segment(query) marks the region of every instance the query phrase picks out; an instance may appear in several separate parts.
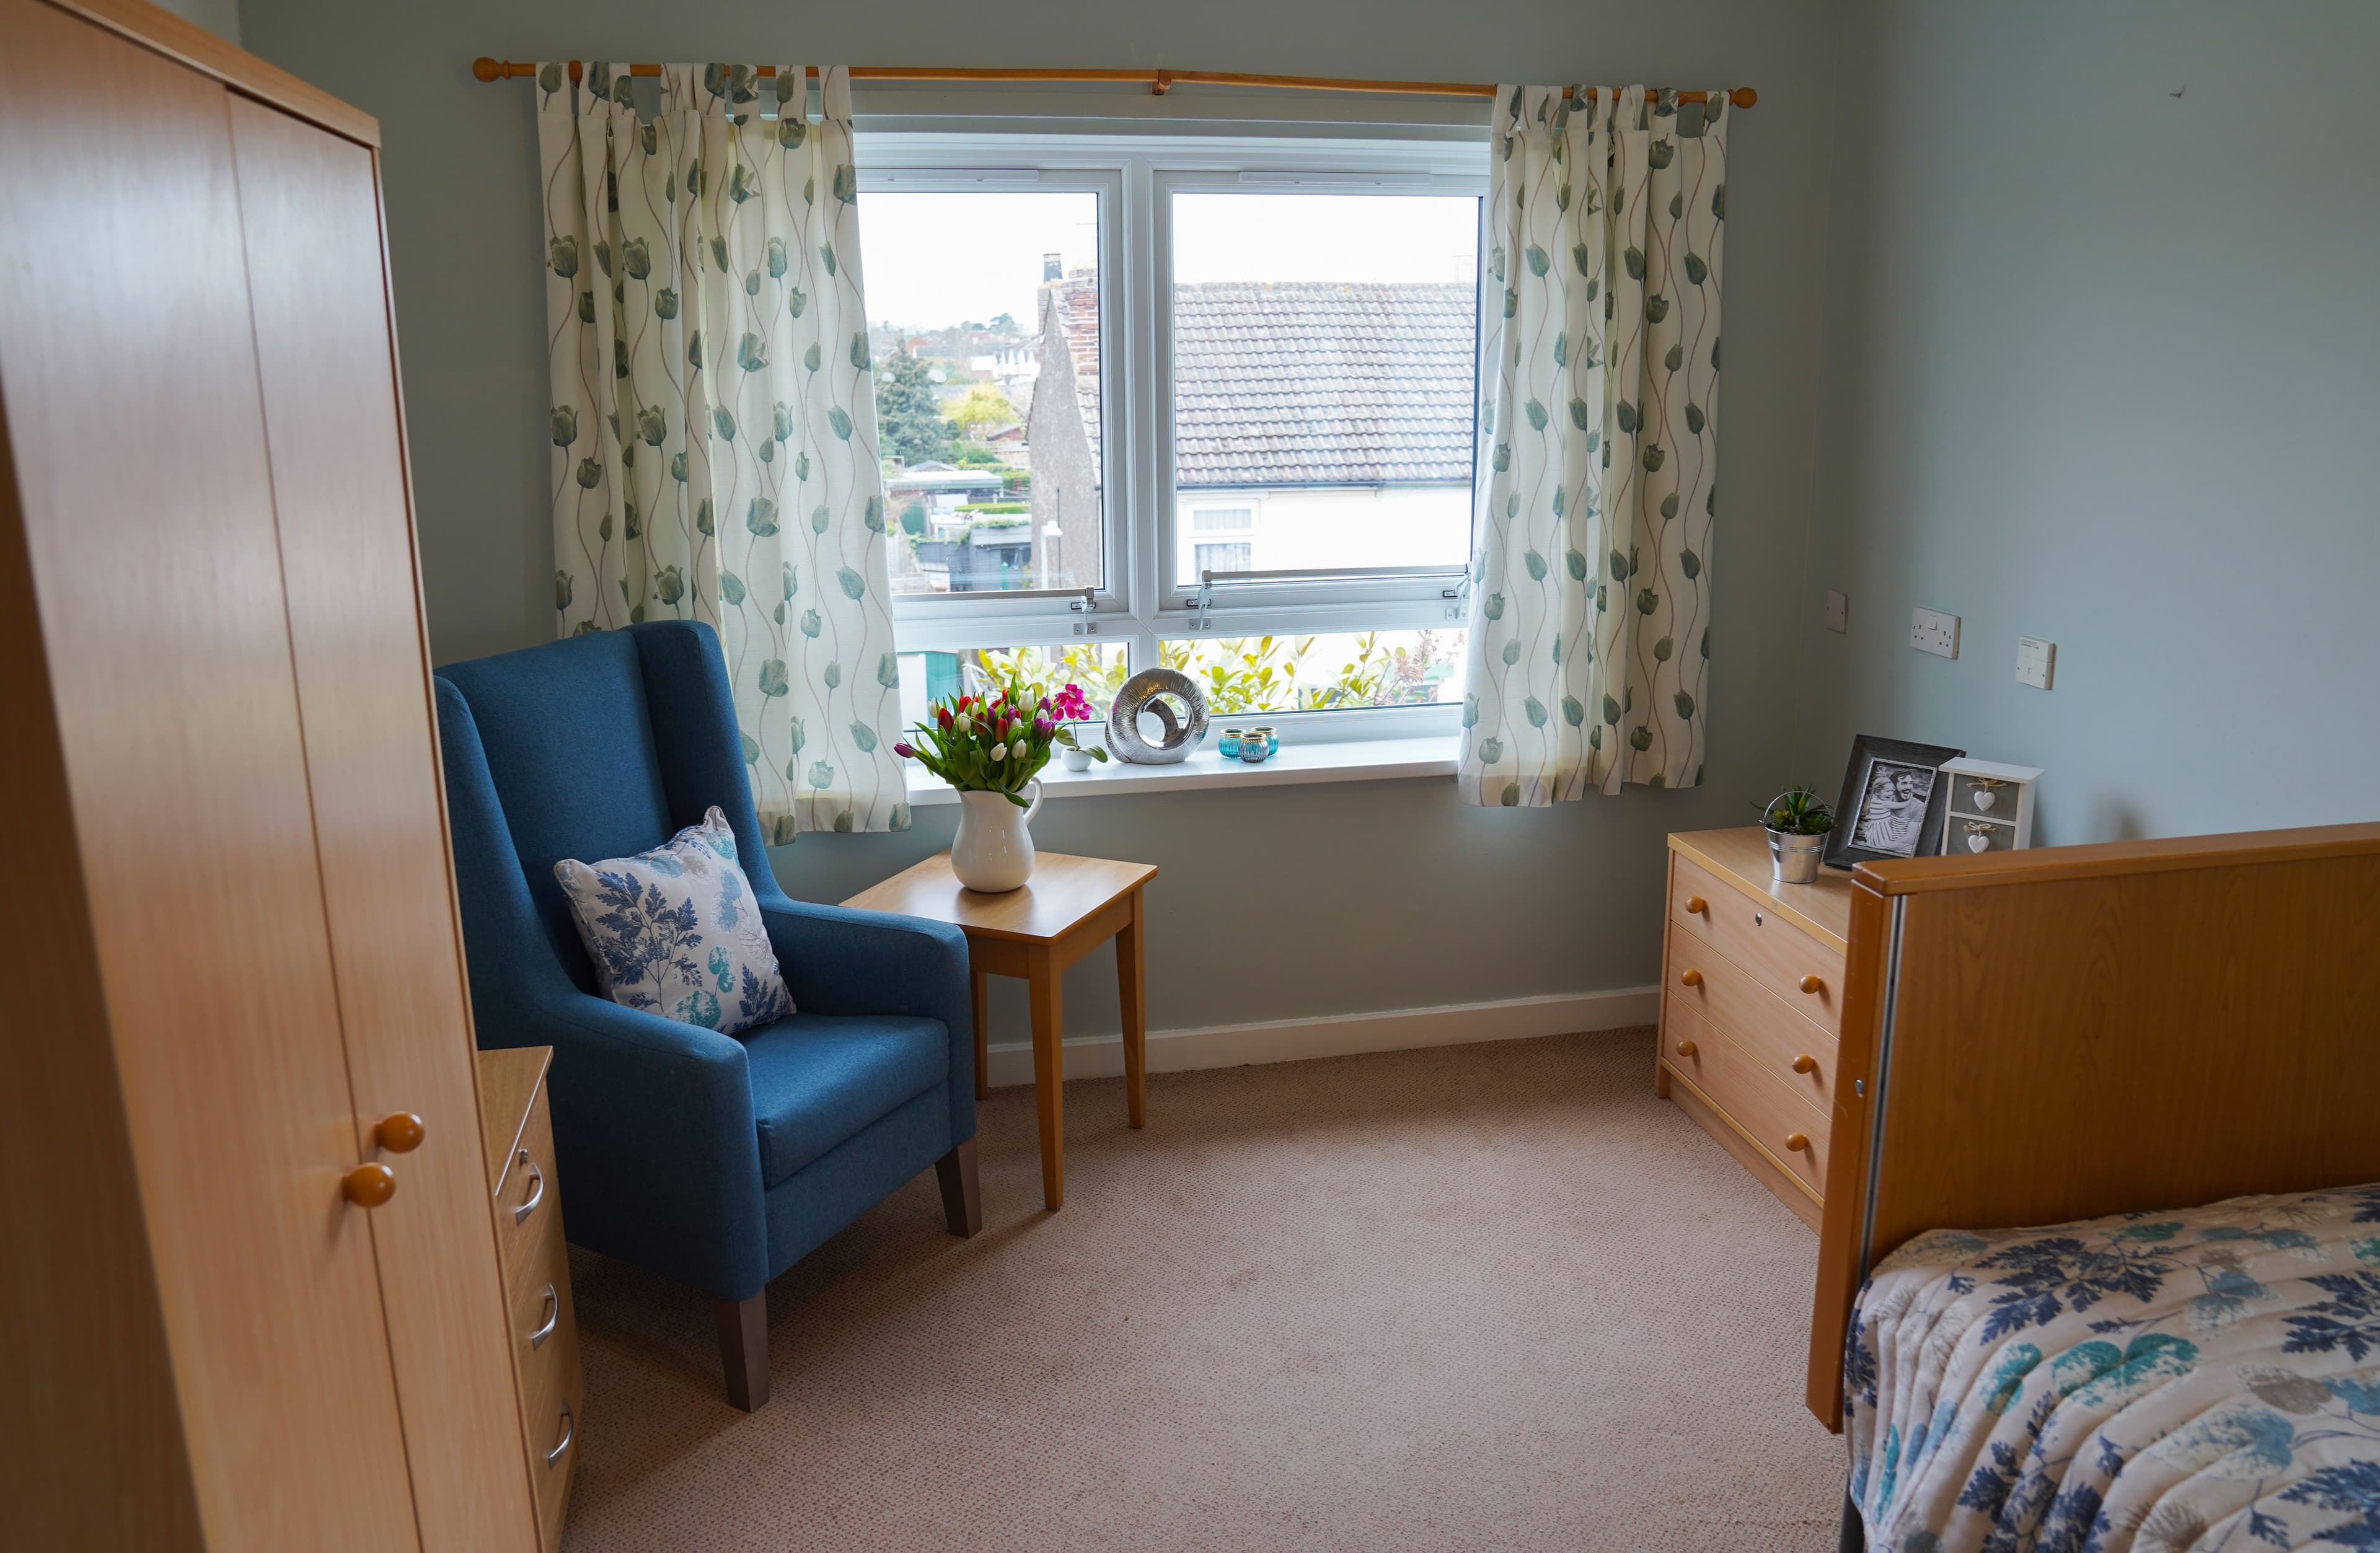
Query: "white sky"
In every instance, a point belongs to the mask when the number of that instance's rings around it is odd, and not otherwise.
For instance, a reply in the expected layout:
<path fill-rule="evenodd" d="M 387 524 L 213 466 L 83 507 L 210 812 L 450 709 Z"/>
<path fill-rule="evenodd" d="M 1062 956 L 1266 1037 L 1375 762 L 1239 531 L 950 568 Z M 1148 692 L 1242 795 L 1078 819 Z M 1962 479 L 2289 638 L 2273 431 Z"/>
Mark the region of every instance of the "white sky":
<path fill-rule="evenodd" d="M 865 280 L 872 320 L 928 330 L 1008 313 L 1030 333 L 1045 253 L 1058 251 L 1067 271 L 1097 262 L 1097 193 L 1003 189 L 963 192 L 870 189 L 859 200 Z M 1477 200 L 1469 197 L 1300 193 L 1174 195 L 1175 279 L 1184 282 L 1238 280 L 1382 282 L 1470 281 L 1476 273 Z"/>

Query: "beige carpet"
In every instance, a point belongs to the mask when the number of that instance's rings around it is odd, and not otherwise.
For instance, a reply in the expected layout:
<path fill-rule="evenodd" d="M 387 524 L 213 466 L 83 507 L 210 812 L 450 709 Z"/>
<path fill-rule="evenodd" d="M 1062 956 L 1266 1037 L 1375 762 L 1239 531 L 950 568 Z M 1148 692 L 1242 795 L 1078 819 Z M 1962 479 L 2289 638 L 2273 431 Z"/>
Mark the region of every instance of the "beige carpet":
<path fill-rule="evenodd" d="M 1148 1129 L 1127 1131 L 1120 1080 L 1068 1086 L 1067 1207 L 1040 1210 L 1031 1091 L 997 1090 L 980 1116 L 986 1230 L 970 1243 L 947 1237 L 929 1172 L 771 1288 L 774 1401 L 747 1417 L 723 1402 L 707 1302 L 620 1263 L 573 1254 L 589 1396 L 568 1549 L 1622 1549 L 1650 1553 L 1832 1550 L 1844 1454 L 1800 1400 L 1815 1237 L 1649 1085 L 1650 1031 L 1632 1031 L 1168 1075 L 1151 1080 Z"/>

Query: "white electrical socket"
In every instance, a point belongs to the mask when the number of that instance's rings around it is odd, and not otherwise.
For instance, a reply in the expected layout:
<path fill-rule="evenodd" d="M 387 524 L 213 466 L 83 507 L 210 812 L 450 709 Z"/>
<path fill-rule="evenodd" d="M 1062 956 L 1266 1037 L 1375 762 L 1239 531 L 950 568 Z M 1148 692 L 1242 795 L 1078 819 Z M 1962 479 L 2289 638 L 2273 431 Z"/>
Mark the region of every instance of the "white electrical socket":
<path fill-rule="evenodd" d="M 2018 645 L 2016 678 L 2019 682 L 2046 691 L 2051 688 L 2054 673 L 2056 644 L 2043 639 L 2021 637 Z"/>
<path fill-rule="evenodd" d="M 1824 623 L 1826 630 L 1839 634 L 1848 633 L 1848 595 L 1839 591 L 1828 591 L 1826 595 Z"/>
<path fill-rule="evenodd" d="M 1959 657 L 1960 617 L 1923 607 L 1913 609 L 1910 645 L 1918 650 L 1954 660 Z"/>

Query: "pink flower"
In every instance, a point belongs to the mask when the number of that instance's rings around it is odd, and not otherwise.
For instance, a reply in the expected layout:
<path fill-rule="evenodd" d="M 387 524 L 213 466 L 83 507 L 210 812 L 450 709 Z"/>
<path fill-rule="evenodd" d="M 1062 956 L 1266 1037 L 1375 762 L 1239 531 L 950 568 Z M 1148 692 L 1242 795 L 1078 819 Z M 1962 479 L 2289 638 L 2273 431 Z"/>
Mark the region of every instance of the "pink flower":
<path fill-rule="evenodd" d="M 1047 737 L 1051 732 L 1052 724 L 1047 714 L 1037 714 L 1032 724 L 1032 731 L 1037 737 Z"/>
<path fill-rule="evenodd" d="M 917 752 L 914 746 L 905 741 L 896 741 L 892 747 L 895 754 L 904 759 L 914 758 Z"/>

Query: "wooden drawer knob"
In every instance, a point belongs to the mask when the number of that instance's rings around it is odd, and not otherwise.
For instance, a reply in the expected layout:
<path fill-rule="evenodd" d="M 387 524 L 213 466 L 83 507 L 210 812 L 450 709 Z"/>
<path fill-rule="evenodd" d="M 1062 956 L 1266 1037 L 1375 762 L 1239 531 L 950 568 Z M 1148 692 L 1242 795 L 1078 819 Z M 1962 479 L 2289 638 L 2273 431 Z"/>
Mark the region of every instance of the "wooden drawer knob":
<path fill-rule="evenodd" d="M 1695 1042 L 1690 1039 L 1683 1039 L 1677 1042 L 1676 1050 L 1681 1057 L 1692 1058 L 1697 1054 L 1698 1048 Z"/>
<path fill-rule="evenodd" d="M 385 1164 L 369 1163 L 357 1166 L 342 1179 L 342 1195 L 350 1203 L 365 1208 L 375 1208 L 387 1203 L 393 1196 L 396 1184 L 395 1173 Z"/>
<path fill-rule="evenodd" d="M 417 1113 L 393 1113 L 376 1123 L 373 1129 L 373 1138 L 380 1148 L 390 1153 L 407 1153 L 418 1147 L 425 1137 L 425 1127 L 422 1120 Z"/>
<path fill-rule="evenodd" d="M 1689 914 L 1706 914 L 1708 909 L 1706 901 L 1698 896 L 1689 896 L 1685 904 L 1685 908 Z"/>
<path fill-rule="evenodd" d="M 1682 971 L 1680 977 L 1681 984 L 1687 987 L 1696 987 L 1703 983 L 1703 976 L 1699 970 L 1690 967 Z"/>
<path fill-rule="evenodd" d="M 1809 1141 L 1805 1134 L 1797 1132 L 1787 1134 L 1785 1145 L 1790 1152 L 1800 1152 L 1809 1148 Z"/>
<path fill-rule="evenodd" d="M 1803 992 L 1809 994 L 1816 994 L 1824 990 L 1825 982 L 1815 975 L 1805 975 L 1799 983 L 1800 989 Z"/>
<path fill-rule="evenodd" d="M 1796 1055 L 1791 1063 L 1791 1069 L 1795 1074 L 1805 1074 L 1814 1072 L 1817 1064 L 1813 1057 L 1805 1053 Z"/>

